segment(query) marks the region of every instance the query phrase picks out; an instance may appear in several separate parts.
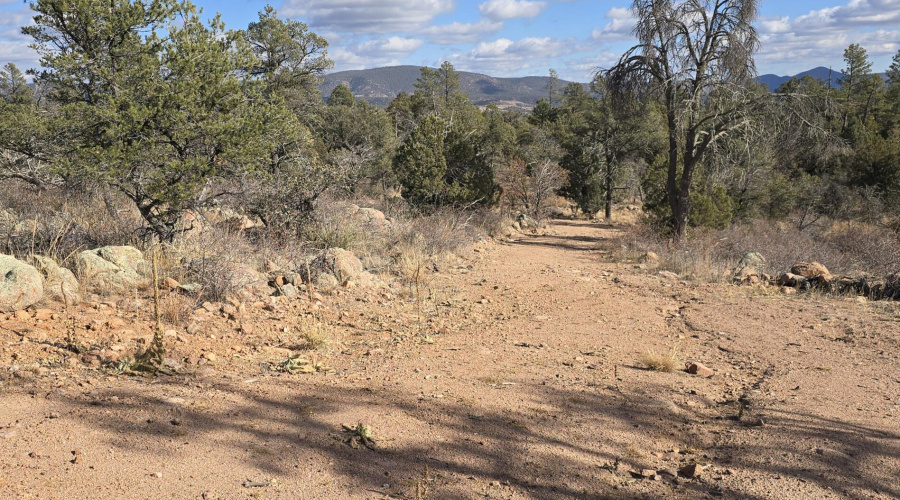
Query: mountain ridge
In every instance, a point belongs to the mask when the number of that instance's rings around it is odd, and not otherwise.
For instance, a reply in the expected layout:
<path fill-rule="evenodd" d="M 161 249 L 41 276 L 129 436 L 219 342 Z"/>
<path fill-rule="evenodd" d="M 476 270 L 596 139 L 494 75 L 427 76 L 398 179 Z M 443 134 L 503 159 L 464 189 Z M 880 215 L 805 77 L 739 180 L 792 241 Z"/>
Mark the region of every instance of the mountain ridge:
<path fill-rule="evenodd" d="M 327 99 L 335 88 L 341 84 L 347 84 L 354 96 L 384 108 L 401 92 L 411 93 L 415 91 L 414 84 L 420 75 L 421 66 L 403 65 L 357 70 L 349 70 L 326 74 L 320 86 L 323 98 Z M 480 106 L 494 104 L 502 108 L 530 110 L 539 99 L 547 97 L 550 78 L 546 76 L 496 77 L 474 72 L 458 71 L 460 78 L 460 90 L 468 95 L 473 104 Z M 838 88 L 841 80 L 845 75 L 839 71 L 824 67 L 817 67 L 789 76 L 783 76 L 772 74 L 759 75 L 755 81 L 767 85 L 770 91 L 774 91 L 790 79 L 811 76 Z M 558 88 L 561 89 L 572 82 L 559 79 Z"/>
<path fill-rule="evenodd" d="M 404 65 L 360 70 L 341 71 L 325 75 L 320 89 L 325 100 L 339 84 L 346 84 L 355 96 L 366 100 L 372 104 L 385 107 L 401 92 L 411 93 L 415 91 L 414 84 L 420 75 L 421 66 Z M 531 109 L 538 100 L 547 96 L 550 76 L 534 76 L 503 78 L 474 72 L 458 71 L 460 78 L 460 90 L 468 95 L 473 104 L 481 106 L 495 104 L 502 108 Z M 557 88 L 561 89 L 572 82 L 560 80 Z"/>

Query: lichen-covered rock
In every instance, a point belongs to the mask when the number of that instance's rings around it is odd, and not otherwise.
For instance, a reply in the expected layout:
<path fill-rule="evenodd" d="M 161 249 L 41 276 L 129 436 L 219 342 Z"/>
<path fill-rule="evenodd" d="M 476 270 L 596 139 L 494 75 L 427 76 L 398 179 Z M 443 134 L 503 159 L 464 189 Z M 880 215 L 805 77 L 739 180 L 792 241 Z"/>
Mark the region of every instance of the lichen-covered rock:
<path fill-rule="evenodd" d="M 374 208 L 359 208 L 353 215 L 354 219 L 366 224 L 379 228 L 386 226 L 388 223 L 387 219 L 384 213 Z"/>
<path fill-rule="evenodd" d="M 760 254 L 756 252 L 746 252 L 732 272 L 732 279 L 735 284 L 755 284 L 759 282 L 762 268 L 766 262 L 764 257 Z"/>
<path fill-rule="evenodd" d="M 76 265 L 78 272 L 82 279 L 94 286 L 102 293 L 121 293 L 136 289 L 147 285 L 148 281 L 147 277 L 149 266 L 140 251 L 132 247 L 123 246 L 121 247 L 105 247 L 81 252 L 76 259 Z"/>
<path fill-rule="evenodd" d="M 64 303 L 72 304 L 76 304 L 81 301 L 80 288 L 78 280 L 72 271 L 66 268 L 60 266 L 51 258 L 45 256 L 33 255 L 30 260 L 32 264 L 42 277 L 42 283 L 45 297 Z"/>
<path fill-rule="evenodd" d="M 0 255 L 0 312 L 10 312 L 23 309 L 36 303 L 42 299 L 43 295 L 42 276 L 34 267 L 7 255 Z"/>
<path fill-rule="evenodd" d="M 317 280 L 319 274 L 331 274 L 336 278 L 339 284 L 343 284 L 361 274 L 364 270 L 362 263 L 352 252 L 341 248 L 331 248 L 326 250 L 316 257 L 310 265 L 312 273 L 311 279 Z"/>

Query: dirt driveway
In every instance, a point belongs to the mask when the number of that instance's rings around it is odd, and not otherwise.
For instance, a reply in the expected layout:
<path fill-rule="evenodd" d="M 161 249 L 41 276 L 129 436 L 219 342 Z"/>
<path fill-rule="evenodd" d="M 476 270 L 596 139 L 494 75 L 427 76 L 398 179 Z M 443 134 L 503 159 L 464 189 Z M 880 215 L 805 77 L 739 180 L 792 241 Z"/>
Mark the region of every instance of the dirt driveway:
<path fill-rule="evenodd" d="M 478 245 L 466 261 L 438 271 L 425 301 L 394 292 L 347 291 L 324 300 L 336 340 L 331 348 L 309 355 L 330 366 L 328 373 L 296 374 L 273 372 L 300 306 L 255 313 L 258 332 L 249 339 L 211 320 L 199 334 L 180 333 L 173 349 L 179 363 L 198 356 L 209 363 L 187 366 L 180 375 L 140 378 L 62 363 L 58 367 L 3 375 L 0 397 L 0 498 L 345 498 L 512 499 L 609 498 L 687 499 L 706 498 L 900 498 L 900 309 L 891 304 L 860 303 L 850 299 L 776 295 L 765 290 L 685 282 L 661 277 L 653 270 L 609 261 L 610 239 L 619 228 L 594 222 L 557 221 L 543 235 L 522 235 L 510 243 Z M 0 369 L 61 353 L 33 338 L 60 335 L 62 326 L 7 320 L 0 331 Z M 681 361 L 699 361 L 716 371 L 712 377 L 644 370 L 639 363 L 645 352 L 667 353 L 674 348 Z M 371 433 L 351 432 L 361 422 Z"/>

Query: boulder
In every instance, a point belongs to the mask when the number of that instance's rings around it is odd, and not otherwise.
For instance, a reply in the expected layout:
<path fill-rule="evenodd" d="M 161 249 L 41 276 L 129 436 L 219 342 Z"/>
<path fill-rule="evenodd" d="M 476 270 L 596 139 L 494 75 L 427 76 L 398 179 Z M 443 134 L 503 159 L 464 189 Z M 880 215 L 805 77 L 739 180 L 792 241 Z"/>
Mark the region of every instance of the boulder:
<path fill-rule="evenodd" d="M 310 270 L 312 274 L 311 279 L 317 281 L 319 274 L 330 274 L 337 280 L 338 284 L 343 284 L 359 276 L 364 270 L 362 262 L 351 252 L 341 248 L 331 248 L 324 251 L 311 262 L 310 266 Z"/>
<path fill-rule="evenodd" d="M 758 284 L 760 281 L 760 277 L 756 270 L 748 268 L 746 268 L 736 272 L 733 276 L 733 283 L 740 285 L 749 285 Z"/>
<path fill-rule="evenodd" d="M 673 272 L 669 271 L 661 271 L 657 274 L 662 278 L 672 280 L 677 280 L 680 278 L 679 275 Z"/>
<path fill-rule="evenodd" d="M 715 373 L 712 369 L 700 363 L 688 363 L 686 366 L 686 370 L 688 373 L 697 375 L 705 377 L 712 377 Z"/>
<path fill-rule="evenodd" d="M 746 252 L 732 272 L 732 281 L 736 284 L 746 285 L 759 283 L 761 268 L 766 262 L 763 256 L 756 252 Z"/>
<path fill-rule="evenodd" d="M 76 267 L 81 277 L 89 282 L 105 293 L 121 293 L 148 285 L 147 275 L 149 270 L 149 266 L 142 253 L 135 248 L 126 246 L 115 247 L 109 246 L 97 249 L 84 251 L 79 254 L 76 260 Z"/>
<path fill-rule="evenodd" d="M 831 274 L 825 266 L 817 262 L 805 263 L 807 262 L 798 262 L 792 266 L 790 273 L 801 276 L 807 279 L 820 278 L 824 278 L 825 281 L 830 281 L 831 277 Z"/>
<path fill-rule="evenodd" d="M 651 263 L 660 261 L 659 255 L 651 251 L 646 251 L 639 259 L 639 261 L 645 263 Z"/>
<path fill-rule="evenodd" d="M 60 266 L 51 258 L 44 256 L 32 255 L 30 259 L 31 263 L 42 276 L 42 282 L 44 293 L 46 297 L 63 303 L 76 304 L 81 301 L 80 288 L 79 283 L 72 271 L 66 268 Z"/>
<path fill-rule="evenodd" d="M 0 312 L 9 312 L 21 310 L 34 304 L 41 300 L 43 296 L 43 281 L 40 273 L 34 267 L 7 255 L 0 255 Z"/>
<path fill-rule="evenodd" d="M 881 294 L 882 298 L 887 299 L 900 300 L 900 271 L 889 275 L 885 278 Z"/>
<path fill-rule="evenodd" d="M 374 208 L 358 208 L 353 215 L 353 218 L 363 223 L 379 228 L 383 227 L 389 223 L 384 213 Z"/>
<path fill-rule="evenodd" d="M 805 277 L 796 274 L 790 273 L 783 273 L 778 276 L 777 281 L 778 285 L 785 287 L 803 287 L 807 280 Z"/>
<path fill-rule="evenodd" d="M 340 284 L 335 276 L 329 273 L 320 273 L 315 279 L 315 286 L 320 289 L 329 290 L 333 289 L 339 286 Z"/>

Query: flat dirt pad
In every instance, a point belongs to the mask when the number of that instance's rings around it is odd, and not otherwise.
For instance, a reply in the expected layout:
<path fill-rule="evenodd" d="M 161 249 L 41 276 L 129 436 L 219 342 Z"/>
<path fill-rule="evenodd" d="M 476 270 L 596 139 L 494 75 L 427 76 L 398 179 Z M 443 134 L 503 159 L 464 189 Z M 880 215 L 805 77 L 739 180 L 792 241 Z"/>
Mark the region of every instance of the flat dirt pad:
<path fill-rule="evenodd" d="M 510 243 L 478 245 L 464 264 L 438 270 L 420 302 L 413 292 L 348 290 L 323 300 L 322 313 L 335 337 L 331 348 L 301 354 L 327 364 L 331 371 L 309 374 L 282 373 L 271 369 L 286 357 L 299 320 L 311 304 L 299 301 L 278 311 L 251 310 L 243 322 L 254 322 L 254 335 L 240 334 L 231 320 L 218 317 L 206 320 L 201 331 L 171 339 L 173 357 L 184 366 L 180 374 L 136 378 L 64 361 L 67 355 L 51 344 L 62 338 L 66 322 L 7 321 L 0 332 L 0 368 L 20 367 L 3 375 L 0 397 L 0 498 L 427 498 L 431 499 L 676 498 L 900 498 L 900 318 L 896 304 L 859 303 L 855 299 L 777 295 L 769 290 L 686 282 L 660 277 L 654 270 L 610 262 L 608 255 L 617 227 L 594 222 L 555 221 L 543 235 L 521 235 Z M 664 355 L 674 349 L 681 363 L 673 373 L 649 371 L 640 366 L 647 351 Z M 123 313 L 130 330 L 119 337 L 146 335 L 150 322 L 145 310 Z M 699 362 L 715 370 L 711 378 L 682 372 L 685 362 Z M 104 312 L 78 310 L 79 325 Z M 58 360 L 48 368 L 23 370 L 41 359 Z M 356 426 L 361 422 L 370 434 L 363 440 Z"/>

